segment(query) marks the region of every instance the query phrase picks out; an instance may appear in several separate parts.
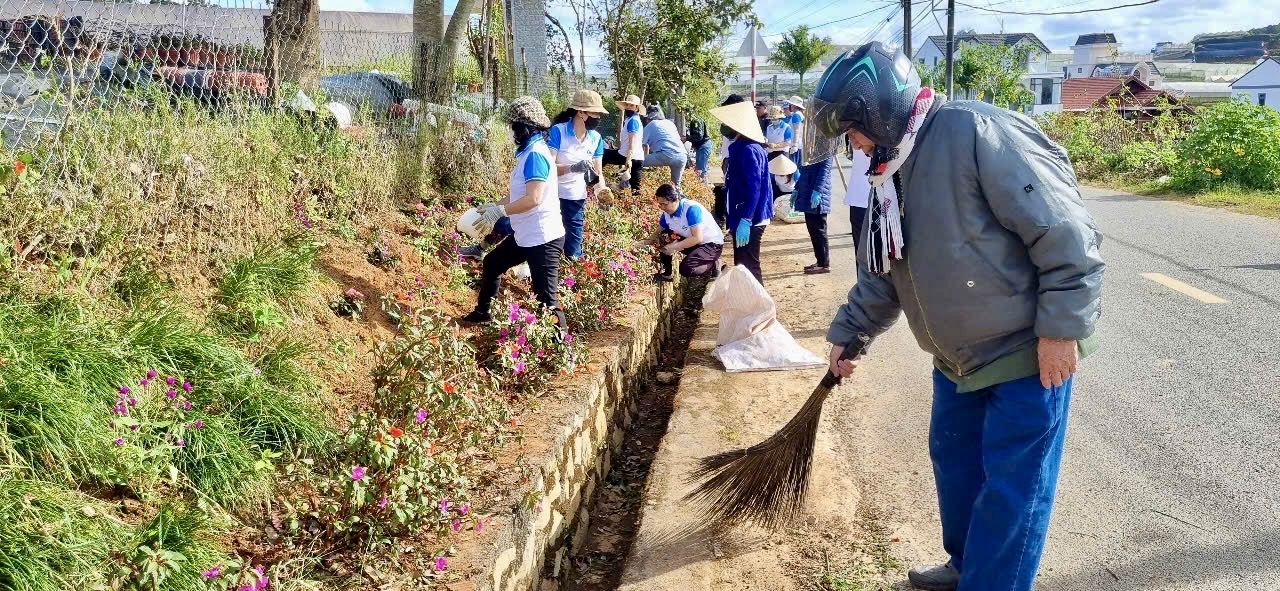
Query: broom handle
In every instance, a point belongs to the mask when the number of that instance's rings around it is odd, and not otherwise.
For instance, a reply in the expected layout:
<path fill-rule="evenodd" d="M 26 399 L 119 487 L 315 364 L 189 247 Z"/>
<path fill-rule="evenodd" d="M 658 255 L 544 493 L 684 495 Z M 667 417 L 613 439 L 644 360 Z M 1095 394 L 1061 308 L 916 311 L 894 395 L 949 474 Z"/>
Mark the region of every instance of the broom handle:
<path fill-rule="evenodd" d="M 839 360 L 846 360 L 853 359 L 863 354 L 871 341 L 870 337 L 864 334 L 859 334 L 856 339 L 845 346 Z M 828 371 L 820 383 L 820 388 L 824 388 L 828 390 L 832 389 L 840 384 L 843 379 L 833 374 L 829 368 Z"/>

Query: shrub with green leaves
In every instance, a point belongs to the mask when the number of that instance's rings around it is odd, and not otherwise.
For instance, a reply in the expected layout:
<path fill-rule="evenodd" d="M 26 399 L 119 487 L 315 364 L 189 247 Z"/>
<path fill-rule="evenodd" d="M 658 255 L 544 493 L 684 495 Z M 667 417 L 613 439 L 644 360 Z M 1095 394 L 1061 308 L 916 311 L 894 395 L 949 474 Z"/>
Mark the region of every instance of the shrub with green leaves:
<path fill-rule="evenodd" d="M 1196 112 L 1192 129 L 1177 147 L 1178 163 L 1174 168 L 1171 185 L 1177 188 L 1190 191 L 1203 191 L 1217 186 L 1230 185 L 1246 189 L 1273 190 L 1280 188 L 1280 113 L 1266 107 L 1239 100 L 1233 100 L 1201 108 Z"/>
<path fill-rule="evenodd" d="M 562 334 L 554 314 L 534 299 L 523 301 L 510 297 L 495 301 L 493 319 L 485 328 L 486 341 L 492 343 L 492 350 L 485 360 L 484 365 L 497 379 L 503 390 L 521 393 L 537 393 L 552 377 L 565 374 L 576 366 L 582 356 L 581 343 L 572 333 Z"/>

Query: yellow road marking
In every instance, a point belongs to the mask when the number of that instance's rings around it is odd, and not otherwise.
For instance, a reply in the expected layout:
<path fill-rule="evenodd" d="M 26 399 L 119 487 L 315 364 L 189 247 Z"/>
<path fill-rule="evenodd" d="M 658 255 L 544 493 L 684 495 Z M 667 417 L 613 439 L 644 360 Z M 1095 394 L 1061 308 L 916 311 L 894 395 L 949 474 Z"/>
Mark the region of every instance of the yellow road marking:
<path fill-rule="evenodd" d="M 1156 283 L 1163 285 L 1173 290 L 1189 296 L 1206 304 L 1222 304 L 1229 303 L 1229 301 L 1210 293 L 1187 284 L 1183 282 L 1160 273 L 1142 273 L 1141 276 Z"/>

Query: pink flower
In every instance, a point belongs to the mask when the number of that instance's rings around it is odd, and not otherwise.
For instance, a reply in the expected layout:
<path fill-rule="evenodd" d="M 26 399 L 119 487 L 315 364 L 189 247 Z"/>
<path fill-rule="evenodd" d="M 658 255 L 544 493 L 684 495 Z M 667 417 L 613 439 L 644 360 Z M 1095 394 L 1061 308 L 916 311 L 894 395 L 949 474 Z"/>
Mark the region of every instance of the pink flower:
<path fill-rule="evenodd" d="M 377 504 L 378 508 L 385 509 L 389 503 L 388 499 L 384 494 L 380 499 Z"/>
<path fill-rule="evenodd" d="M 525 324 L 534 324 L 537 320 L 537 316 L 532 313 L 526 313 L 524 317 Z"/>
<path fill-rule="evenodd" d="M 451 528 L 454 533 L 459 532 L 461 528 L 461 521 L 457 519 L 453 519 L 451 523 Z"/>
<path fill-rule="evenodd" d="M 483 525 L 484 521 L 481 519 L 476 521 L 475 528 L 475 532 L 479 532 L 483 529 Z"/>
<path fill-rule="evenodd" d="M 125 441 L 121 438 L 117 437 L 113 442 L 113 443 L 117 447 L 125 445 Z"/>
<path fill-rule="evenodd" d="M 166 377 L 165 381 L 166 385 L 170 386 L 174 386 L 176 383 L 176 378 L 175 378 L 171 376 L 170 377 Z"/>
<path fill-rule="evenodd" d="M 414 421 L 418 424 L 422 424 L 427 419 L 428 415 L 427 411 L 422 408 L 418 408 L 415 414 Z"/>
<path fill-rule="evenodd" d="M 536 356 L 539 360 L 540 359 L 544 358 L 546 354 L 545 350 L 540 349 L 536 351 Z"/>
<path fill-rule="evenodd" d="M 571 289 L 575 286 L 576 282 L 572 275 L 568 275 L 561 281 L 565 286 Z"/>
<path fill-rule="evenodd" d="M 182 387 L 183 391 L 189 393 L 192 391 L 193 387 L 191 383 L 190 382 L 186 382 L 184 381 L 181 387 Z"/>
<path fill-rule="evenodd" d="M 156 371 L 153 369 L 149 369 L 146 373 L 146 378 L 149 379 L 154 379 L 158 375 Z"/>
<path fill-rule="evenodd" d="M 182 407 L 184 410 L 191 410 L 193 407 L 193 403 L 189 400 L 187 400 L 183 402 Z"/>
<path fill-rule="evenodd" d="M 509 305 L 509 321 L 514 322 L 518 321 L 520 318 L 520 306 L 514 302 Z"/>
<path fill-rule="evenodd" d="M 515 365 L 513 369 L 513 374 L 517 376 L 525 372 L 525 363 L 522 361 L 518 361 Z"/>
<path fill-rule="evenodd" d="M 165 396 L 171 400 L 176 399 L 177 394 L 175 390 L 171 388 L 171 389 L 167 390 L 165 394 Z"/>
<path fill-rule="evenodd" d="M 442 498 L 439 503 L 438 507 L 442 515 L 448 515 L 449 509 L 449 502 L 447 498 Z"/>
<path fill-rule="evenodd" d="M 443 557 L 437 557 L 434 562 L 433 568 L 436 572 L 440 572 L 446 570 L 447 566 L 447 560 Z"/>
<path fill-rule="evenodd" d="M 126 386 L 121 386 L 118 391 L 122 395 L 127 395 L 130 393 L 130 389 Z"/>
<path fill-rule="evenodd" d="M 366 468 L 362 466 L 357 465 L 352 467 L 350 472 L 350 476 L 353 481 L 359 481 L 363 479 L 366 473 Z"/>
<path fill-rule="evenodd" d="M 521 333 L 516 340 L 517 345 L 523 347 L 527 344 L 527 340 L 525 335 Z"/>
<path fill-rule="evenodd" d="M 207 579 L 217 579 L 220 575 L 220 565 L 216 565 L 204 571 L 200 574 Z"/>
<path fill-rule="evenodd" d="M 571 334 L 566 334 L 564 338 L 565 339 L 565 343 L 572 343 L 575 337 Z"/>
<path fill-rule="evenodd" d="M 364 294 L 353 287 L 347 289 L 344 293 L 345 297 L 350 300 L 360 300 L 364 299 Z"/>
<path fill-rule="evenodd" d="M 194 429 L 198 430 L 202 428 L 203 428 L 204 424 L 202 420 L 203 419 L 198 419 L 192 423 L 191 426 Z"/>
<path fill-rule="evenodd" d="M 459 507 L 458 511 L 462 516 L 468 515 L 470 511 L 470 507 L 469 503 L 464 503 Z"/>
<path fill-rule="evenodd" d="M 175 447 L 179 447 L 180 448 L 185 447 L 185 440 L 182 439 L 178 439 L 175 444 Z"/>
<path fill-rule="evenodd" d="M 508 336 L 508 330 L 505 328 L 501 328 L 499 332 L 499 337 L 504 337 Z"/>
<path fill-rule="evenodd" d="M 136 406 L 137 402 L 136 398 L 130 397 L 126 401 L 129 406 Z"/>

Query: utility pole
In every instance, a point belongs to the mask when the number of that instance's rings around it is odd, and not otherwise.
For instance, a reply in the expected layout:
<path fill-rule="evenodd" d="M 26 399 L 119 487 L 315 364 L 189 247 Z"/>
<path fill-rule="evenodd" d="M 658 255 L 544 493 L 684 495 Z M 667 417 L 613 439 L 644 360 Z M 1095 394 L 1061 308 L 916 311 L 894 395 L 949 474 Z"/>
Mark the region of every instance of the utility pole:
<path fill-rule="evenodd" d="M 751 50 L 751 101 L 754 103 L 757 99 L 756 72 L 756 56 L 757 48 L 756 44 L 757 30 L 754 24 L 749 30 Z"/>
<path fill-rule="evenodd" d="M 912 39 L 911 35 L 912 11 L 912 0 L 902 0 L 903 4 L 904 29 L 903 34 L 903 53 L 907 55 L 908 59 L 914 62 L 914 58 L 912 54 Z"/>
<path fill-rule="evenodd" d="M 947 20 L 945 70 L 945 91 L 949 101 L 953 99 L 954 65 L 955 41 L 954 23 L 955 9 L 955 0 L 948 0 L 947 5 Z"/>

